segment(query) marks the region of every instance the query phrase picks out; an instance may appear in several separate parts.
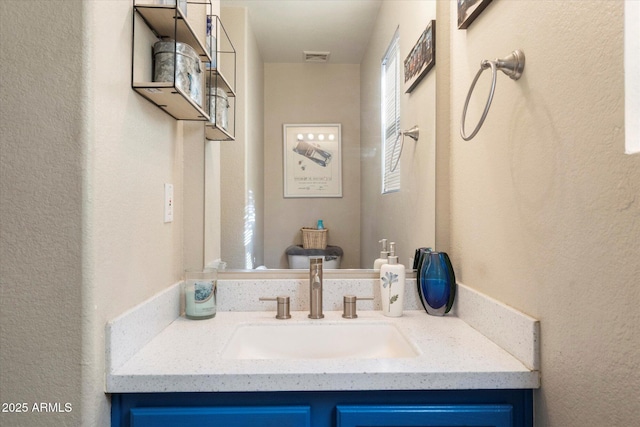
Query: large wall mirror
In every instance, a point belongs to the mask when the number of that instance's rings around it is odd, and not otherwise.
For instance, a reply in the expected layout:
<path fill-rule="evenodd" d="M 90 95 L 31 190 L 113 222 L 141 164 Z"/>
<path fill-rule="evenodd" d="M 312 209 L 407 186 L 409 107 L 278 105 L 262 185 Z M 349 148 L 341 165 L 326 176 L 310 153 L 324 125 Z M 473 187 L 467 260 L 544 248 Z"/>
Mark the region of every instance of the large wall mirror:
<path fill-rule="evenodd" d="M 360 0 L 356 1 L 296 0 L 283 1 L 221 0 L 221 17 L 238 53 L 236 141 L 212 144 L 207 153 L 205 219 L 205 263 L 220 257 L 230 269 L 254 269 L 261 266 L 271 269 L 285 269 L 289 267 L 285 251 L 290 245 L 301 244 L 301 227 L 314 227 L 320 218 L 328 229 L 328 244 L 342 248 L 341 269 L 371 269 L 380 251 L 379 240 L 384 238 L 397 242 L 399 260 L 409 268 L 410 259 L 417 247 L 435 245 L 435 67 L 409 95 L 402 91 L 400 129 L 420 126 L 420 140 L 405 139 L 400 165 L 402 186 L 398 192 L 381 195 L 381 61 L 396 31 L 400 33 L 400 59 L 404 60 L 436 14 L 435 0 L 413 1 Z M 342 197 L 283 197 L 283 124 L 330 124 L 341 124 Z M 319 61 L 317 52 L 330 54 L 326 62 Z M 314 58 L 305 62 L 305 50 Z"/>

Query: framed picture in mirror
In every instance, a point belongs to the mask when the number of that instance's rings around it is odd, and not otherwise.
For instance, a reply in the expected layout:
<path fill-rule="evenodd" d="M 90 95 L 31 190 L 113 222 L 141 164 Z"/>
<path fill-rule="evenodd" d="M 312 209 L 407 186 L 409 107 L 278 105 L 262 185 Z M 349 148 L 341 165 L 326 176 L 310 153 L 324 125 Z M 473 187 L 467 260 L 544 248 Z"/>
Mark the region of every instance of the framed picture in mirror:
<path fill-rule="evenodd" d="M 283 158 L 284 198 L 309 197 L 342 197 L 342 191 L 341 124 L 283 124 Z"/>
<path fill-rule="evenodd" d="M 457 0 L 458 14 L 458 29 L 464 29 L 468 28 L 471 24 L 480 14 L 487 6 L 492 0 Z"/>
<path fill-rule="evenodd" d="M 435 64 L 436 53 L 435 49 L 436 21 L 432 19 L 424 31 L 421 35 L 409 54 L 404 61 L 404 73 L 405 93 L 409 93 L 413 91 L 418 84 L 427 74 L 431 70 Z"/>

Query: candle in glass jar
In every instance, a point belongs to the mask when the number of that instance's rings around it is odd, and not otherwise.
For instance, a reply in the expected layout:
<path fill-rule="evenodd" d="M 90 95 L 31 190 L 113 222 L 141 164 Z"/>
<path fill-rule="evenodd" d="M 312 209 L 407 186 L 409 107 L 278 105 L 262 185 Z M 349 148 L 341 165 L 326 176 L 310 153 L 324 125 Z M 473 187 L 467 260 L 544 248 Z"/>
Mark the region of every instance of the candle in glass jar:
<path fill-rule="evenodd" d="M 200 271 L 187 271 L 185 274 L 184 291 L 185 311 L 185 316 L 190 319 L 205 319 L 214 317 L 216 314 L 216 290 L 217 292 L 216 270 L 207 269 Z"/>

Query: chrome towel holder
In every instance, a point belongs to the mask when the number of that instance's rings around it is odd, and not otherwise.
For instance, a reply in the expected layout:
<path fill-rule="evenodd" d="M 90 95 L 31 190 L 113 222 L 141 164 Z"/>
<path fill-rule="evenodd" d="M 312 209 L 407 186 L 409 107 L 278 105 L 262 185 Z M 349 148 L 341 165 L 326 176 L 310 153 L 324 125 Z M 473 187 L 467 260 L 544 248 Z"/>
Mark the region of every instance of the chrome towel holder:
<path fill-rule="evenodd" d="M 395 155 L 396 149 L 397 144 L 402 136 L 402 141 L 400 151 L 394 165 L 390 170 L 390 172 L 394 172 L 396 169 L 403 151 L 404 143 L 404 137 L 408 136 L 417 142 L 419 138 L 419 128 L 417 125 L 407 130 L 401 131 L 398 134 L 393 146 L 391 158 Z"/>
<path fill-rule="evenodd" d="M 525 65 L 525 56 L 523 51 L 519 49 L 514 51 L 505 58 L 492 60 L 482 60 L 480 69 L 477 73 L 472 83 L 467 96 L 463 110 L 460 131 L 461 136 L 466 142 L 475 137 L 482 126 L 487 115 L 492 101 L 495 90 L 498 69 L 514 80 L 518 80 L 521 76 Z M 477 125 L 471 134 L 467 136 L 464 129 L 466 114 L 470 98 L 478 79 L 482 73 L 486 68 L 491 68 L 492 72 L 492 82 L 489 96 L 482 115 Z"/>

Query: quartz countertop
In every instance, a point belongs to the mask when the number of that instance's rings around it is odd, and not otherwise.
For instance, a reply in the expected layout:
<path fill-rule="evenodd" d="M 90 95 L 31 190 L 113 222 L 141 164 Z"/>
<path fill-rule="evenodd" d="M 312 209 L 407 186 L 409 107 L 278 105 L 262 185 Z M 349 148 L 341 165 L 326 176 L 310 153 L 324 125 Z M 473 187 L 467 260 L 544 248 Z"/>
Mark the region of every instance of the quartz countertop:
<path fill-rule="evenodd" d="M 350 390 L 521 389 L 539 388 L 540 382 L 536 355 L 531 361 L 521 360 L 507 350 L 490 339 L 475 328 L 483 328 L 453 315 L 441 317 L 430 316 L 422 310 L 408 310 L 399 318 L 386 317 L 378 310 L 361 310 L 357 319 L 343 319 L 340 311 L 325 311 L 325 319 L 309 320 L 305 311 L 293 311 L 290 320 L 276 320 L 273 311 L 219 311 L 215 318 L 204 320 L 189 320 L 183 317 L 169 318 L 157 332 L 147 333 L 128 313 L 127 318 L 149 336 L 140 343 L 123 348 L 133 340 L 140 341 L 130 329 L 135 327 L 121 327 L 115 322 L 107 326 L 107 358 L 106 391 L 110 393 L 145 392 L 289 391 Z M 393 324 L 417 349 L 418 355 L 414 357 L 371 359 L 352 359 L 248 360 L 226 359 L 222 354 L 227 343 L 238 326 L 258 324 L 290 325 L 296 323 L 335 324 L 345 322 L 381 322 Z M 497 316 L 507 331 L 519 327 L 512 317 L 521 315 L 506 306 Z M 524 316 L 524 335 L 534 334 L 516 339 L 538 342 L 538 322 Z M 162 304 L 177 297 L 174 290 L 137 309 L 137 315 L 148 315 L 143 311 Z M 466 288 L 459 289 L 458 299 L 466 298 L 474 307 L 483 303 L 473 300 L 479 296 Z M 469 308 L 458 306 L 458 311 L 465 314 Z M 488 317 L 496 313 L 483 313 Z"/>

